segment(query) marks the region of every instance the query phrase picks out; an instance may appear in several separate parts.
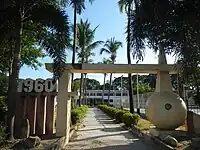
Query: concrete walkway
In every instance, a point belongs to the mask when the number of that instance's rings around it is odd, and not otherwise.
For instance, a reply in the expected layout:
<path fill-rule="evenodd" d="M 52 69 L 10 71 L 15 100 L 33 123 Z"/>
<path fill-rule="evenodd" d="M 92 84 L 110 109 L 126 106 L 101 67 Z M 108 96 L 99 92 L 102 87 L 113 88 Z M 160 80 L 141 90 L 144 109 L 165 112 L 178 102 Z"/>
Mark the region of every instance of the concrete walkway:
<path fill-rule="evenodd" d="M 97 108 L 89 108 L 89 110 L 87 116 L 84 121 L 84 127 L 77 131 L 75 136 L 73 140 L 67 145 L 66 150 L 159 150 L 160 148 L 153 144 L 148 144 L 141 139 L 139 139 L 133 136 L 133 134 L 123 128 L 118 124 L 114 123 L 111 119 L 100 110 Z"/>

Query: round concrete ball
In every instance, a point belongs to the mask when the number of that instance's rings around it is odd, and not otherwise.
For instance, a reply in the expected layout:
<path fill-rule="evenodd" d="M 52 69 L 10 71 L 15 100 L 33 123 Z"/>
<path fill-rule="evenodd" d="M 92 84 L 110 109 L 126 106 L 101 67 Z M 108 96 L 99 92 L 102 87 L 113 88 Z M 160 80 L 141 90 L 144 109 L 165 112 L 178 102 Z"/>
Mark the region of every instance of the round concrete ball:
<path fill-rule="evenodd" d="M 184 123 L 187 115 L 187 109 L 184 101 L 178 95 L 173 92 L 154 92 L 149 98 L 146 104 L 146 115 L 149 121 L 154 124 L 157 128 L 164 129 L 172 130 L 178 127 Z"/>

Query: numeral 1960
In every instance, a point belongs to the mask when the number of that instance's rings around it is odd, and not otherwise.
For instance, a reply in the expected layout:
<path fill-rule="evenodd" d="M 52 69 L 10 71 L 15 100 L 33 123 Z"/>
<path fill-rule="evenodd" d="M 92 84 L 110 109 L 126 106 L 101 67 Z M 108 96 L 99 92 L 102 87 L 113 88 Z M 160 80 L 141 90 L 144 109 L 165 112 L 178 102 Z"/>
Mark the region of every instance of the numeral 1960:
<path fill-rule="evenodd" d="M 53 79 L 49 79 L 43 80 L 45 79 L 39 79 L 41 78 L 34 80 L 29 78 L 24 80 L 19 80 L 18 87 L 18 92 L 38 92 L 36 93 L 45 92 L 53 92 L 57 90 L 57 83 L 53 83 Z"/>

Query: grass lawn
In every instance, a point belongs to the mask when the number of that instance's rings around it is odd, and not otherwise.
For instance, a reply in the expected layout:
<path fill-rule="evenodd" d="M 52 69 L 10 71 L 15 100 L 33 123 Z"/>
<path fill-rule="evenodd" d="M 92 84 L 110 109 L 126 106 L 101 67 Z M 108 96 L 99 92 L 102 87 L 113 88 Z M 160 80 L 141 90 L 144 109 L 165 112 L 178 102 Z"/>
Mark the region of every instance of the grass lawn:
<path fill-rule="evenodd" d="M 142 119 L 142 118 L 137 122 L 139 123 L 135 126 L 142 131 L 146 131 L 150 129 L 150 127 L 154 126 L 151 122 L 145 119 Z M 183 125 L 179 127 L 178 126 L 177 130 L 187 131 L 186 125 Z"/>
<path fill-rule="evenodd" d="M 142 119 L 142 118 L 137 122 L 139 123 L 135 126 L 138 128 L 142 131 L 144 131 L 149 130 L 151 126 L 154 126 L 151 122 L 145 119 Z"/>

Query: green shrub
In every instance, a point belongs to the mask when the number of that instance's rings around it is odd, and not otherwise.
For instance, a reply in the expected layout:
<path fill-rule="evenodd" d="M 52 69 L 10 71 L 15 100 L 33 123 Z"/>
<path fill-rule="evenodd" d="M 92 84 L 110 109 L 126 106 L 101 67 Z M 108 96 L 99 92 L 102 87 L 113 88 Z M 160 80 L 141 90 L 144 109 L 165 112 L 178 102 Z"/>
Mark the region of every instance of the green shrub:
<path fill-rule="evenodd" d="M 117 121 L 121 123 L 122 121 L 127 127 L 131 127 L 133 125 L 137 125 L 138 121 L 140 117 L 139 115 L 130 113 L 129 111 L 118 109 L 110 106 L 104 105 L 99 105 L 98 107 L 109 116 L 116 120 Z"/>
<path fill-rule="evenodd" d="M 4 140 L 6 136 L 5 130 L 6 132 L 6 126 L 5 125 L 0 123 L 0 141 Z"/>
<path fill-rule="evenodd" d="M 124 123 L 127 127 L 131 127 L 133 125 L 137 125 L 139 118 L 140 118 L 139 115 L 130 113 L 131 112 L 127 112 L 123 114 L 123 118 L 122 119 Z"/>
<path fill-rule="evenodd" d="M 116 113 L 115 118 L 119 123 L 123 122 L 123 114 L 127 112 L 128 111 L 122 110 L 120 110 Z"/>
<path fill-rule="evenodd" d="M 83 106 L 72 109 L 71 114 L 71 120 L 73 125 L 81 122 L 86 115 L 88 110 L 88 107 L 85 105 L 83 105 Z"/>
<path fill-rule="evenodd" d="M 6 120 L 6 111 L 7 113 L 6 107 L 7 109 L 6 102 L 6 97 L 4 96 L 0 96 L 0 123 L 3 122 L 7 121 Z"/>

